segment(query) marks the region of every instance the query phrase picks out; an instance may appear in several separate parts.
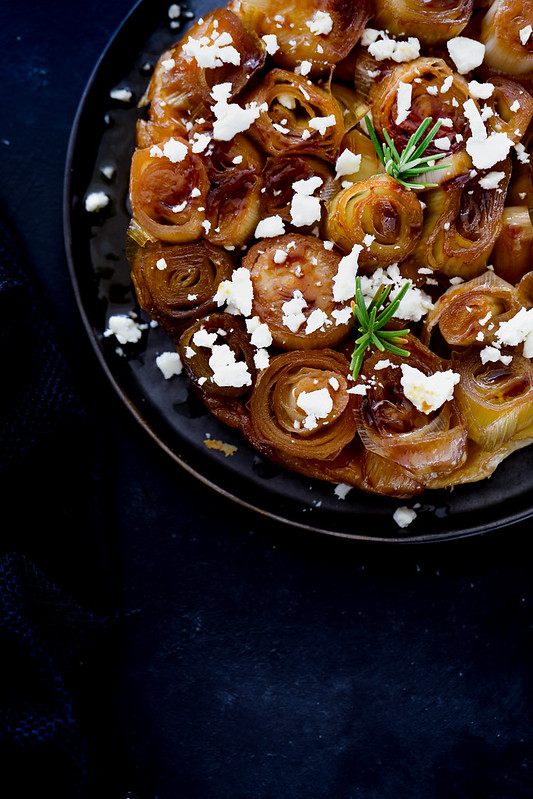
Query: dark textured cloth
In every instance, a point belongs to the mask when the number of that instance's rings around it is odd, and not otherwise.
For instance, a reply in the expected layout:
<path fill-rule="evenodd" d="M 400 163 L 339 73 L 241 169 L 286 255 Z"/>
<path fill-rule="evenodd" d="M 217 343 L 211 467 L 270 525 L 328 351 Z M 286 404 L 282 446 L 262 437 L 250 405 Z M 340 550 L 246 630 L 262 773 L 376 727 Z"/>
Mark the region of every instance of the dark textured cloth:
<path fill-rule="evenodd" d="M 57 799 L 90 796 L 92 741 L 101 699 L 99 686 L 111 648 L 118 615 L 113 564 L 112 529 L 106 508 L 105 471 L 101 434 L 83 401 L 44 302 L 33 281 L 19 244 L 0 216 L 0 351 L 2 361 L 0 399 L 0 496 L 2 500 L 2 526 L 0 557 L 0 642 L 4 675 L 0 691 L 0 752 L 4 787 L 13 778 L 8 797 L 24 799 L 46 793 Z"/>

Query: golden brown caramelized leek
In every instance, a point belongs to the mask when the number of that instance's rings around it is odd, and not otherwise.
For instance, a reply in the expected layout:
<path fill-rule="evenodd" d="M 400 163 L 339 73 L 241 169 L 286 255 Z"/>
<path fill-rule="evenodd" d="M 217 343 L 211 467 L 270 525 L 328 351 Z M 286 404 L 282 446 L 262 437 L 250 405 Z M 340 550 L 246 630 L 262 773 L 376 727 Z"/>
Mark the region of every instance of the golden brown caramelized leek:
<path fill-rule="evenodd" d="M 422 229 L 423 216 L 421 204 L 415 192 L 405 188 L 390 176 L 383 174 L 360 181 L 334 195 L 328 204 L 326 227 L 327 234 L 345 253 L 350 251 L 355 243 L 363 247 L 359 257 L 360 266 L 372 269 L 389 265 L 402 260 L 415 248 Z"/>
<path fill-rule="evenodd" d="M 457 276 L 469 280 L 485 271 L 492 248 L 501 231 L 501 218 L 510 171 L 510 161 L 500 164 L 502 170 L 498 185 L 494 188 L 483 188 L 476 175 L 470 179 L 458 179 L 442 186 L 428 191 L 423 195 L 426 206 L 423 229 L 418 245 L 409 259 L 413 265 L 452 277 Z"/>
<path fill-rule="evenodd" d="M 398 151 L 402 152 L 412 135 L 427 117 L 435 122 L 440 119 L 447 120 L 427 149 L 426 155 L 447 153 L 450 157 L 449 169 L 434 173 L 437 178 L 431 182 L 442 182 L 468 169 L 469 161 L 465 163 L 463 154 L 465 133 L 468 124 L 462 104 L 470 98 L 467 81 L 460 75 L 452 71 L 443 59 L 421 57 L 407 63 L 395 66 L 383 80 L 374 84 L 369 93 L 374 127 L 379 134 L 385 129 L 393 140 Z M 400 84 L 406 84 L 411 87 L 409 114 L 400 107 L 398 92 Z"/>
<path fill-rule="evenodd" d="M 329 350 L 296 350 L 273 357 L 268 367 L 260 372 L 249 401 L 252 424 L 252 441 L 259 450 L 268 456 L 273 451 L 295 457 L 323 460 L 333 459 L 354 437 L 356 431 L 352 408 L 352 398 L 347 392 L 347 362 L 339 353 Z"/>
<path fill-rule="evenodd" d="M 188 141 L 175 136 L 155 146 L 136 150 L 132 158 L 130 178 L 130 200 L 134 217 L 142 228 L 155 237 L 163 241 L 177 243 L 192 242 L 202 237 L 205 214 L 205 204 L 208 188 L 208 177 L 202 159 L 193 152 Z"/>
<path fill-rule="evenodd" d="M 266 102 L 267 108 L 251 126 L 250 133 L 270 155 L 278 155 L 295 153 L 313 155 L 331 162 L 336 159 L 341 139 L 345 131 L 342 112 L 330 89 L 321 87 L 312 83 L 305 77 L 283 69 L 273 69 L 266 76 L 263 82 L 247 96 L 248 102 L 255 102 L 260 106 Z"/>
<path fill-rule="evenodd" d="M 486 449 L 493 450 L 510 441 L 531 438 L 533 434 L 533 364 L 529 358 L 525 358 L 515 352 L 508 353 L 510 362 L 506 364 L 500 360 L 483 362 L 480 349 L 474 348 L 461 355 L 455 355 L 452 362 L 454 370 L 460 374 L 461 379 L 456 389 L 456 396 L 459 409 L 468 430 L 469 437 Z"/>
<path fill-rule="evenodd" d="M 283 236 L 262 240 L 251 248 L 243 260 L 243 266 L 249 269 L 253 286 L 253 313 L 268 325 L 276 345 L 284 349 L 317 349 L 323 347 L 333 347 L 345 338 L 350 328 L 351 316 L 349 300 L 336 301 L 334 297 L 334 285 L 341 257 L 338 253 L 325 249 L 323 242 L 316 237 L 297 234 L 288 234 Z"/>
<path fill-rule="evenodd" d="M 516 284 L 529 272 L 533 269 L 533 224 L 529 208 L 525 206 L 508 206 L 503 209 L 502 220 L 502 229 L 495 243 L 491 256 L 491 261 L 496 273 L 511 283 Z"/>
<path fill-rule="evenodd" d="M 186 325 L 216 309 L 214 295 L 221 281 L 230 278 L 234 267 L 231 257 L 227 252 L 204 241 L 190 244 L 168 245 L 157 243 L 135 248 L 129 252 L 132 271 L 132 278 L 139 303 L 166 330 L 174 337 L 178 336 Z"/>
<path fill-rule="evenodd" d="M 273 49 L 272 57 L 276 64 L 288 69 L 295 69 L 307 61 L 312 65 L 310 75 L 322 74 L 345 57 L 356 44 L 371 13 L 371 4 L 368 0 L 289 0 L 281 4 L 276 0 L 230 0 L 228 7 L 241 16 L 247 26 L 256 31 L 261 36 L 276 36 L 277 49 Z"/>
<path fill-rule="evenodd" d="M 490 79 L 494 89 L 488 103 L 494 112 L 488 119 L 489 130 L 505 133 L 514 143 L 520 142 L 527 130 L 533 117 L 533 96 L 516 82 L 499 76 Z"/>
<path fill-rule="evenodd" d="M 531 80 L 533 73 L 533 36 L 531 32 L 531 26 L 533 18 L 533 0 L 494 0 L 482 20 L 480 34 L 480 40 L 485 44 L 485 64 L 496 72 L 513 77 Z"/>
<path fill-rule="evenodd" d="M 232 247 L 242 246 L 251 239 L 260 217 L 261 190 L 263 185 L 262 172 L 265 156 L 245 134 L 238 134 L 228 142 L 213 141 L 209 146 L 205 161 L 209 184 L 209 189 L 206 200 L 206 230 L 205 237 L 214 244 Z"/>
<path fill-rule="evenodd" d="M 445 402 L 437 411 L 426 413 L 417 409 L 405 395 L 402 383 L 402 358 L 392 353 L 374 353 L 364 361 L 362 372 L 362 383 L 366 388 L 366 394 L 357 397 L 356 415 L 359 435 L 368 450 L 408 471 L 413 478 L 423 482 L 449 473 L 462 464 L 466 457 L 466 429 L 458 416 L 454 401 Z M 409 364 L 428 376 L 445 370 L 445 364 L 413 336 L 409 336 L 408 347 L 411 353 Z"/>
<path fill-rule="evenodd" d="M 450 348 L 463 350 L 473 345 L 490 343 L 494 340 L 499 323 L 508 319 L 518 312 L 521 306 L 515 287 L 490 270 L 478 277 L 447 289 L 438 299 L 426 317 L 420 338 L 425 345 L 429 346 L 434 329 L 438 328 L 439 333 Z"/>
<path fill-rule="evenodd" d="M 292 223 L 291 205 L 295 192 L 294 184 L 298 185 L 298 181 L 306 181 L 313 177 L 320 178 L 322 182 L 314 192 L 314 196 L 326 201 L 339 188 L 339 184 L 335 179 L 335 174 L 331 164 L 314 156 L 297 155 L 271 157 L 267 159 L 263 173 L 264 190 L 261 194 L 261 214 L 263 218 L 274 216 L 278 216 L 288 224 Z"/>
<path fill-rule="evenodd" d="M 248 81 L 264 64 L 266 55 L 264 45 L 255 34 L 247 29 L 240 18 L 227 9 L 222 8 L 213 10 L 197 21 L 176 45 L 160 56 L 143 101 L 167 116 L 186 118 L 207 112 L 213 101 L 211 92 L 214 85 L 228 82 L 231 86 L 230 98 L 236 96 L 246 85 Z"/>
<path fill-rule="evenodd" d="M 385 29 L 394 35 L 414 36 L 428 45 L 433 45 L 442 43 L 455 36 L 459 35 L 469 22 L 473 9 L 473 0 L 421 0 L 375 0 L 375 15 L 372 21 L 374 27 Z"/>

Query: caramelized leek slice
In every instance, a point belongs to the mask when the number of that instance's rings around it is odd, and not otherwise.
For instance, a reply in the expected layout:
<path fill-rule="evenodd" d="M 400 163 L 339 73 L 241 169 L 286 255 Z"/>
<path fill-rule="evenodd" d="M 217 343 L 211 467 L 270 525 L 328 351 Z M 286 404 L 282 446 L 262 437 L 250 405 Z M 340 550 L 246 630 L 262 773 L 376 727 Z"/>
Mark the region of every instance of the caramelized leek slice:
<path fill-rule="evenodd" d="M 334 458 L 354 437 L 356 430 L 352 409 L 352 397 L 347 392 L 348 362 L 338 353 L 331 350 L 298 350 L 278 355 L 271 359 L 270 365 L 259 373 L 249 401 L 252 429 L 251 434 L 254 445 L 264 454 L 268 456 L 275 452 L 280 456 L 325 460 Z"/>
<path fill-rule="evenodd" d="M 425 206 L 423 231 L 417 246 L 409 259 L 416 267 L 428 269 L 451 277 L 458 276 L 468 280 L 485 271 L 492 248 L 501 231 L 501 219 L 510 172 L 510 160 L 500 164 L 503 175 L 496 188 L 483 189 L 477 177 L 470 179 L 458 179 L 424 193 Z"/>
<path fill-rule="evenodd" d="M 480 33 L 480 40 L 485 46 L 485 54 L 484 61 L 487 66 L 499 73 L 520 78 L 530 78 L 533 73 L 533 38 L 531 34 L 522 42 L 521 33 L 533 21 L 533 0 L 494 0 L 482 19 Z"/>
<path fill-rule="evenodd" d="M 269 328 L 275 344 L 282 349 L 315 349 L 334 346 L 345 338 L 350 328 L 352 318 L 349 298 L 338 302 L 334 298 L 334 284 L 341 258 L 338 253 L 325 249 L 323 242 L 316 237 L 296 234 L 287 235 L 262 240 L 251 248 L 243 260 L 243 266 L 249 269 L 253 286 L 253 314 L 258 316 Z"/>
<path fill-rule="evenodd" d="M 374 83 L 369 91 L 374 128 L 382 134 L 385 129 L 393 140 L 399 153 L 404 150 L 411 136 L 426 118 L 445 120 L 435 138 L 427 148 L 425 155 L 447 154 L 446 158 L 439 161 L 439 165 L 446 165 L 446 169 L 439 170 L 420 176 L 420 183 L 442 183 L 454 177 L 468 172 L 472 162 L 465 151 L 465 134 L 468 124 L 463 107 L 464 102 L 471 98 L 466 80 L 460 75 L 452 71 L 443 59 L 420 57 L 410 62 L 396 66 L 381 80 Z M 398 104 L 398 91 L 400 83 L 411 86 L 411 100 L 408 114 L 403 113 Z"/>
<path fill-rule="evenodd" d="M 356 414 L 359 435 L 368 450 L 408 471 L 412 477 L 423 482 L 451 472 L 463 463 L 466 457 L 466 430 L 457 413 L 454 400 L 445 402 L 439 409 L 428 414 L 419 411 L 405 395 L 401 382 L 402 372 L 400 366 L 406 361 L 393 353 L 386 353 L 386 360 L 382 353 L 376 352 L 365 359 L 362 371 L 363 384 L 367 386 L 366 394 L 358 397 Z M 422 345 L 414 336 L 410 335 L 407 346 L 410 351 L 409 364 L 427 375 L 445 370 L 445 365 L 436 355 Z"/>
<path fill-rule="evenodd" d="M 515 287 L 490 270 L 477 277 L 448 289 L 440 296 L 426 317 L 422 330 L 421 340 L 427 347 L 436 328 L 448 346 L 453 349 L 464 349 L 476 344 L 487 344 L 494 341 L 497 328 L 500 322 L 505 321 L 516 314 L 520 308 L 521 304 Z"/>
<path fill-rule="evenodd" d="M 372 22 L 373 27 L 384 29 L 395 35 L 414 36 L 427 45 L 441 44 L 451 38 L 459 35 L 469 22 L 473 9 L 473 0 L 426 0 L 422 3 L 416 0 L 375 0 L 375 15 Z"/>
<path fill-rule="evenodd" d="M 513 439 L 531 438 L 533 434 L 533 363 L 528 359 L 514 352 L 508 365 L 499 360 L 483 363 L 478 349 L 473 349 L 462 355 L 453 357 L 453 369 L 462 376 L 455 392 L 459 408 L 471 438 L 487 450 L 494 450 Z"/>
<path fill-rule="evenodd" d="M 130 177 L 130 198 L 133 215 L 141 227 L 154 237 L 166 242 L 181 243 L 194 241 L 202 237 L 205 214 L 205 205 L 208 188 L 208 179 L 202 159 L 193 152 L 188 141 L 175 137 L 154 146 L 136 150 L 132 157 Z"/>
<path fill-rule="evenodd" d="M 247 29 L 240 18 L 228 9 L 220 8 L 208 13 L 194 24 L 175 46 L 163 53 L 159 59 L 142 103 L 162 109 L 167 116 L 196 116 L 207 111 L 213 103 L 211 92 L 215 84 L 228 83 L 232 86 L 230 97 L 234 96 L 244 88 L 250 78 L 264 65 L 266 54 L 264 45 L 253 31 Z"/>
<path fill-rule="evenodd" d="M 213 298 L 220 282 L 231 277 L 234 264 L 229 254 L 207 242 L 203 241 L 192 244 L 168 245 L 157 243 L 129 250 L 132 278 L 139 303 L 172 337 L 177 337 L 187 324 L 217 308 Z"/>
<path fill-rule="evenodd" d="M 296 153 L 313 155 L 331 162 L 336 159 L 340 143 L 345 130 L 342 112 L 330 89 L 320 87 L 310 82 L 306 77 L 281 69 L 272 69 L 265 77 L 261 84 L 247 96 L 247 102 L 257 102 L 258 106 L 266 103 L 268 110 L 263 112 L 252 125 L 249 132 L 271 156 Z"/>
<path fill-rule="evenodd" d="M 339 184 L 335 179 L 335 175 L 331 165 L 326 161 L 312 156 L 300 155 L 295 154 L 290 156 L 274 156 L 267 159 L 263 173 L 264 189 L 261 194 L 261 217 L 279 216 L 288 224 L 292 224 L 291 205 L 295 193 L 294 184 L 302 180 L 304 181 L 314 177 L 321 178 L 322 182 L 314 192 L 314 196 L 326 201 L 339 188 Z"/>
<path fill-rule="evenodd" d="M 205 237 L 214 244 L 222 246 L 239 247 L 247 243 L 252 237 L 260 217 L 261 190 L 263 185 L 262 172 L 264 161 L 264 155 L 246 134 L 237 134 L 228 142 L 212 141 L 205 158 L 205 162 L 210 185 L 206 200 L 206 228 Z"/>
<path fill-rule="evenodd" d="M 275 35 L 278 47 L 271 55 L 275 63 L 287 69 L 293 70 L 308 61 L 312 64 L 310 75 L 323 74 L 347 55 L 357 43 L 370 14 L 370 0 L 359 0 L 355 2 L 336 2 L 332 0 L 289 0 L 281 4 L 276 0 L 231 0 L 227 6 L 241 16 L 247 26 L 261 35 Z"/>
<path fill-rule="evenodd" d="M 489 103 L 494 112 L 488 119 L 488 128 L 496 132 L 503 132 L 515 143 L 520 142 L 527 130 L 533 117 L 533 96 L 516 82 L 500 76 L 495 76 L 490 81 L 494 87 L 494 91 L 489 99 Z"/>
<path fill-rule="evenodd" d="M 502 218 L 502 229 L 495 243 L 491 256 L 491 262 L 496 273 L 511 283 L 517 284 L 523 276 L 533 268 L 533 224 L 529 209 L 525 206 L 508 206 L 503 209 Z"/>
<path fill-rule="evenodd" d="M 383 174 L 360 181 L 337 193 L 329 202 L 326 225 L 327 236 L 346 252 L 350 251 L 355 243 L 363 247 L 359 257 L 359 266 L 371 268 L 383 267 L 405 259 L 416 246 L 422 230 L 423 214 L 420 202 L 415 192 L 405 188 L 390 176 Z"/>
<path fill-rule="evenodd" d="M 183 332 L 179 340 L 178 349 L 183 365 L 196 388 L 202 395 L 216 395 L 220 397 L 238 397 L 249 393 L 255 379 L 256 371 L 254 360 L 255 348 L 251 343 L 244 321 L 239 317 L 223 312 L 216 312 L 197 320 Z M 234 360 L 238 365 L 233 374 L 219 368 L 219 361 L 230 349 L 230 360 Z"/>

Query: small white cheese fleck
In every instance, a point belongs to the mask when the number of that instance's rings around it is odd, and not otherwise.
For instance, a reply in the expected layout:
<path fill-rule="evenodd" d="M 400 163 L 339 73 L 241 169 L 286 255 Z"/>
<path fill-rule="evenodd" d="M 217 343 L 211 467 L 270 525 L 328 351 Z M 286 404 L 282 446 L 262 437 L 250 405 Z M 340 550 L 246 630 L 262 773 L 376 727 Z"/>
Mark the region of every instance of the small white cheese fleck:
<path fill-rule="evenodd" d="M 268 217 L 261 220 L 256 227 L 254 236 L 257 238 L 266 238 L 279 236 L 285 234 L 285 228 L 283 220 L 280 215 L 276 215 Z"/>
<path fill-rule="evenodd" d="M 263 36 L 262 35 L 262 39 L 265 44 L 266 50 L 269 55 L 273 55 L 279 50 L 279 46 L 277 38 L 275 34 L 267 34 Z"/>
<path fill-rule="evenodd" d="M 473 80 L 468 83 L 469 92 L 472 98 L 479 99 L 487 99 L 493 94 L 494 88 L 494 84 L 489 82 L 481 83 L 476 80 Z"/>
<path fill-rule="evenodd" d="M 482 188 L 487 189 L 493 189 L 497 188 L 502 179 L 505 177 L 505 172 L 498 172 L 494 171 L 489 173 L 485 176 L 479 180 L 479 184 Z"/>
<path fill-rule="evenodd" d="M 328 127 L 335 126 L 336 124 L 336 119 L 334 113 L 326 117 L 313 117 L 308 123 L 310 127 L 319 131 L 323 135 L 324 135 Z"/>
<path fill-rule="evenodd" d="M 312 33 L 316 35 L 327 34 L 331 32 L 333 25 L 333 21 L 329 13 L 318 10 L 315 13 L 311 21 L 307 21 L 306 24 Z"/>
<path fill-rule="evenodd" d="M 528 40 L 532 33 L 533 29 L 532 25 L 528 24 L 523 28 L 519 31 L 519 35 L 521 44 L 525 46 Z"/>
<path fill-rule="evenodd" d="M 302 391 L 298 396 L 296 403 L 307 415 L 304 423 L 304 427 L 309 430 L 315 429 L 318 423 L 317 420 L 327 417 L 330 413 L 333 407 L 333 401 L 330 392 L 326 387 L 312 391 Z"/>
<path fill-rule="evenodd" d="M 108 326 L 103 335 L 107 337 L 114 335 L 120 344 L 135 343 L 139 341 L 142 335 L 142 326 L 128 315 L 118 314 L 110 317 L 108 321 Z"/>
<path fill-rule="evenodd" d="M 399 506 L 395 511 L 393 515 L 393 519 L 399 527 L 404 528 L 408 527 L 414 520 L 417 516 L 417 512 L 406 506 Z"/>
<path fill-rule="evenodd" d="M 336 173 L 335 177 L 338 178 L 344 175 L 349 175 L 357 173 L 360 169 L 362 157 L 360 153 L 356 154 L 346 148 L 338 157 L 335 164 Z"/>
<path fill-rule="evenodd" d="M 339 499 L 344 500 L 349 492 L 353 487 L 343 483 L 340 483 L 335 486 L 334 493 Z"/>
<path fill-rule="evenodd" d="M 355 280 L 358 268 L 358 257 L 363 248 L 362 245 L 354 244 L 350 253 L 342 257 L 338 265 L 337 272 L 333 280 L 333 298 L 335 302 L 342 302 L 351 299 L 355 296 Z"/>
<path fill-rule="evenodd" d="M 96 191 L 88 194 L 85 200 L 85 209 L 91 213 L 98 212 L 109 205 L 110 199 L 106 193 L 102 191 Z"/>
<path fill-rule="evenodd" d="M 179 354 L 177 352 L 170 351 L 164 352 L 157 356 L 155 360 L 157 365 L 167 380 L 171 378 L 172 376 L 181 374 L 183 367 Z"/>
<path fill-rule="evenodd" d="M 397 101 L 397 111 L 396 124 L 399 125 L 405 121 L 410 114 L 412 94 L 412 84 L 400 81 L 398 85 L 396 103 Z"/>
<path fill-rule="evenodd" d="M 460 375 L 450 370 L 427 375 L 409 364 L 401 363 L 402 376 L 401 382 L 406 398 L 410 400 L 418 410 L 427 414 L 438 409 L 447 401 L 452 400 L 454 387 L 460 380 Z"/>
<path fill-rule="evenodd" d="M 458 36 L 447 41 L 447 49 L 460 74 L 465 74 L 478 67 L 482 64 L 485 54 L 485 45 L 478 41 L 470 38 Z"/>
<path fill-rule="evenodd" d="M 127 88 L 119 88 L 117 89 L 113 89 L 110 93 L 110 97 L 121 102 L 126 102 L 124 103 L 130 102 L 133 96 L 131 90 Z"/>

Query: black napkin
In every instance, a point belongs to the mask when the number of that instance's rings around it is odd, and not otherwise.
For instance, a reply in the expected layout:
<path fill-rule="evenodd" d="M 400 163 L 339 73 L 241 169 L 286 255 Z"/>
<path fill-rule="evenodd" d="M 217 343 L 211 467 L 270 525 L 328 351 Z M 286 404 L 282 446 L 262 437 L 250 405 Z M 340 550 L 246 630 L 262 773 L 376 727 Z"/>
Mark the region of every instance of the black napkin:
<path fill-rule="evenodd" d="M 45 303 L 32 278 L 17 241 L 0 214 L 0 493 L 1 503 L 0 594 L 0 642 L 3 676 L 0 691 L 1 784 L 5 787 L 14 779 L 7 795 L 23 799 L 46 794 L 58 799 L 102 795 L 93 791 L 93 759 L 107 737 L 103 688 L 112 665 L 113 641 L 119 616 L 114 568 L 113 531 L 107 504 L 105 455 L 100 432 L 76 382 Z"/>

